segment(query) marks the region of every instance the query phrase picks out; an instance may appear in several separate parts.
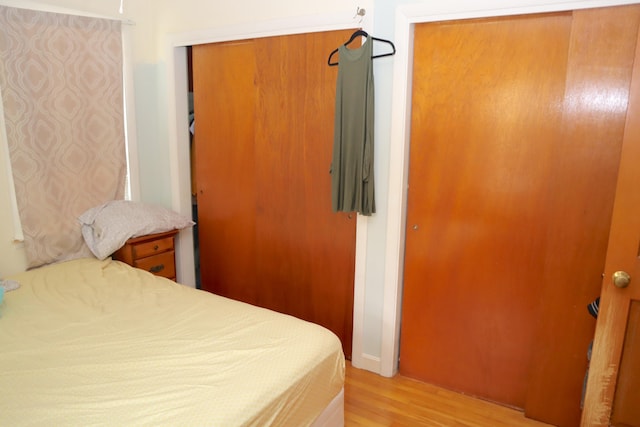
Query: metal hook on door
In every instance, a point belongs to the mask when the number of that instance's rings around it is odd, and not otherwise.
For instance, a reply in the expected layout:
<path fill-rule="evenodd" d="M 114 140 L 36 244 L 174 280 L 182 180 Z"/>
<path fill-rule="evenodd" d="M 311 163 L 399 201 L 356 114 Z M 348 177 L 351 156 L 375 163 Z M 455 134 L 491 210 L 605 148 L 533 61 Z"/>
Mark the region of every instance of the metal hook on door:
<path fill-rule="evenodd" d="M 357 9 L 355 15 L 354 14 L 353 19 L 356 19 L 357 16 L 360 16 L 359 24 L 362 23 L 363 20 L 365 15 L 366 15 L 366 10 L 363 8 L 357 7 Z"/>

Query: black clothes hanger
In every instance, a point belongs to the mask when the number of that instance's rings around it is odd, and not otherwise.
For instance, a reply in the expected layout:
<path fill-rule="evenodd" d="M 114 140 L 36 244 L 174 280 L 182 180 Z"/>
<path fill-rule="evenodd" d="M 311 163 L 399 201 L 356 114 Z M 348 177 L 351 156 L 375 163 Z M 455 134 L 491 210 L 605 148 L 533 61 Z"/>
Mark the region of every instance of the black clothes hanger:
<path fill-rule="evenodd" d="M 391 46 L 392 52 L 376 55 L 372 56 L 372 58 L 376 58 L 395 55 L 396 51 L 394 44 L 391 41 L 374 37 L 371 37 L 372 40 L 381 42 L 389 44 Z M 356 39 L 355 38 L 359 36 L 370 37 L 366 31 L 362 30 L 356 30 L 351 36 L 349 40 L 343 45 L 346 46 Z M 331 62 L 332 56 L 340 50 L 337 48 L 331 52 L 328 58 L 328 66 L 335 66 L 339 64 L 339 62 Z"/>

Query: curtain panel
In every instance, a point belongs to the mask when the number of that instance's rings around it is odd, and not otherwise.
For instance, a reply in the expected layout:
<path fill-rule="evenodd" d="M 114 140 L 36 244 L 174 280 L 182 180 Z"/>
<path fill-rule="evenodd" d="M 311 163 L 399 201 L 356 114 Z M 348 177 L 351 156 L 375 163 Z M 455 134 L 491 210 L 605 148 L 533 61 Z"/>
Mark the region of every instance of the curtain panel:
<path fill-rule="evenodd" d="M 44 12 L 0 6 L 0 91 L 4 108 L 8 144 L 19 214 L 23 230 L 28 268 L 91 255 L 83 240 L 78 216 L 88 209 L 104 202 L 124 198 L 126 170 L 123 99 L 123 77 L 121 23 L 117 21 Z"/>

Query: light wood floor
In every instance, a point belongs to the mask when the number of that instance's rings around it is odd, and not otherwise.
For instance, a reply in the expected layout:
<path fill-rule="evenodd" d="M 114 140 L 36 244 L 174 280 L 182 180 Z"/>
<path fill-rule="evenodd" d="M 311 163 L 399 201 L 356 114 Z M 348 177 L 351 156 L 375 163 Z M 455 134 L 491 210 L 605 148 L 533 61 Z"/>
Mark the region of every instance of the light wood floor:
<path fill-rule="evenodd" d="M 365 426 L 458 427 L 549 427 L 549 425 L 524 418 L 522 412 L 456 393 L 398 375 L 393 378 L 386 378 L 371 372 L 352 367 L 350 362 L 347 362 L 345 386 L 345 427 Z"/>

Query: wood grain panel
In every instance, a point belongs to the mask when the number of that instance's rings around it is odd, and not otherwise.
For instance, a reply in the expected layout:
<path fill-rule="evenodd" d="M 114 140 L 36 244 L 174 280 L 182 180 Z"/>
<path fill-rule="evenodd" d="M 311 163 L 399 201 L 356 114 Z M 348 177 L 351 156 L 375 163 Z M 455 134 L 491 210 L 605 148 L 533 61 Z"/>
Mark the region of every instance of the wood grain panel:
<path fill-rule="evenodd" d="M 640 11 L 638 6 L 582 10 L 573 13 L 562 121 L 553 155 L 546 204 L 548 208 L 546 238 L 547 242 L 543 279 L 539 285 L 540 304 L 537 315 L 538 322 L 525 411 L 529 416 L 563 426 L 577 426 L 581 417 L 580 404 L 584 378 L 588 364 L 586 353 L 590 342 L 594 336 L 595 324 L 585 307 L 600 294 L 625 124 Z"/>
<path fill-rule="evenodd" d="M 256 281 L 254 264 L 255 256 L 255 207 L 256 181 L 254 148 L 255 140 L 254 122 L 256 114 L 256 91 L 254 80 L 256 65 L 253 43 L 249 41 L 233 42 L 193 46 L 193 82 L 194 86 L 196 177 L 197 181 L 198 223 L 202 288 L 226 295 L 232 294 L 237 299 L 247 302 L 255 300 L 258 291 L 253 285 Z"/>
<path fill-rule="evenodd" d="M 598 295 L 604 263 L 634 55 L 638 6 L 628 7 L 584 10 L 568 13 L 431 24 L 416 28 L 411 158 L 401 356 L 401 372 L 460 391 L 524 409 L 527 415 L 556 425 L 573 426 L 579 422 L 581 391 L 587 366 L 586 351 L 595 326 L 585 307 Z"/>
<path fill-rule="evenodd" d="M 454 390 L 517 407 L 524 407 L 530 358 L 536 344 L 533 339 L 538 289 L 541 281 L 545 242 L 545 200 L 548 189 L 549 160 L 555 145 L 554 132 L 561 119 L 558 110 L 564 89 L 567 42 L 571 20 L 568 13 L 548 16 L 520 17 L 420 25 L 416 27 L 410 169 L 400 372 Z"/>
<path fill-rule="evenodd" d="M 271 291 L 263 294 L 261 304 L 288 312 L 302 318 L 315 321 L 328 326 L 345 338 L 345 348 L 350 349 L 352 332 L 353 284 L 355 253 L 355 215 L 331 214 L 331 191 L 327 167 L 331 164 L 336 68 L 321 65 L 332 48 L 347 39 L 352 31 L 343 31 L 325 35 L 309 34 L 256 40 L 256 55 L 260 66 L 256 81 L 259 89 L 257 108 L 260 112 L 256 121 L 257 156 L 263 160 L 257 166 L 262 185 L 257 195 L 258 225 L 258 246 L 257 268 L 267 280 L 275 285 Z"/>
<path fill-rule="evenodd" d="M 351 355 L 355 245 L 355 215 L 335 214 L 331 211 L 330 165 L 332 153 L 336 68 L 326 66 L 326 59 L 330 52 L 348 39 L 352 30 L 264 38 L 209 47 L 215 51 L 229 49 L 230 54 L 205 65 L 199 62 L 199 46 L 193 47 L 194 73 L 201 74 L 201 86 L 195 81 L 195 99 L 200 100 L 199 92 L 206 91 L 211 98 L 196 103 L 197 146 L 203 145 L 201 134 L 212 136 L 205 144 L 211 152 L 198 154 L 199 211 L 212 216 L 211 224 L 200 220 L 201 240 L 207 240 L 201 248 L 202 280 L 204 289 L 299 317 L 325 326 L 340 337 L 347 358 Z M 207 120 L 211 130 L 200 130 L 201 103 L 217 104 Z M 203 66 L 224 68 L 211 76 Z M 200 197 L 211 200 L 211 204 L 200 207 Z M 202 53 L 212 58 L 219 54 Z M 201 165 L 208 172 L 200 174 Z"/>

